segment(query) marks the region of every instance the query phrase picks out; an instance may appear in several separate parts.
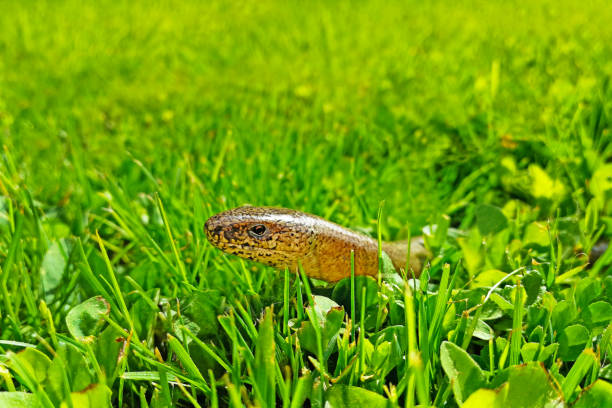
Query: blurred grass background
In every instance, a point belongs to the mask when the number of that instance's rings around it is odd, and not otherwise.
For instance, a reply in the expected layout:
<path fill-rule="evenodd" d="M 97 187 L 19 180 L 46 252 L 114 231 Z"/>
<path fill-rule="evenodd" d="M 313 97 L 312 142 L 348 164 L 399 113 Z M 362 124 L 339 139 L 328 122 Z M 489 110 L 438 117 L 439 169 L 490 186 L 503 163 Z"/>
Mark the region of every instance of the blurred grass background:
<path fill-rule="evenodd" d="M 346 213 L 354 200 L 361 200 L 370 215 L 384 198 L 389 216 L 419 226 L 450 206 L 450 193 L 475 169 L 509 155 L 562 172 L 550 159 L 569 159 L 556 143 L 570 130 L 575 113 L 601 96 L 611 71 L 612 9 L 604 1 L 470 2 L 298 2 L 100 2 L 87 4 L 64 2 L 4 2 L 0 16 L 0 121 L 4 143 L 9 145 L 37 198 L 53 204 L 69 194 L 79 194 L 72 155 L 77 154 L 87 177 L 97 172 L 122 178 L 128 152 L 165 183 L 171 183 L 187 166 L 200 178 L 210 200 L 225 198 L 229 203 L 280 204 L 320 212 L 337 202 Z M 475 184 L 476 200 L 492 200 L 489 181 Z M 233 188 L 215 188 L 215 171 Z"/>
<path fill-rule="evenodd" d="M 285 206 L 322 215 L 344 225 L 374 233 L 378 208 L 383 200 L 383 239 L 403 238 L 429 224 L 443 224 L 448 214 L 451 226 L 469 230 L 469 237 L 447 246 L 445 229 L 436 248 L 444 246 L 430 271 L 435 285 L 448 261 L 455 272 L 460 258 L 465 261 L 456 288 L 475 288 L 472 301 L 480 302 L 482 290 L 521 266 L 533 265 L 559 304 L 571 304 L 575 282 L 589 275 L 581 290 L 590 295 L 608 261 L 588 272 L 584 255 L 600 238 L 609 239 L 612 228 L 612 147 L 610 132 L 612 49 L 612 9 L 606 1 L 441 1 L 219 1 L 36 1 L 0 2 L 0 232 L 1 288 L 4 302 L 0 325 L 3 364 L 16 357 L 9 351 L 45 340 L 59 350 L 56 329 L 61 342 L 82 345 L 65 335 L 67 311 L 108 289 L 113 319 L 144 341 L 107 377 L 114 404 L 124 398 L 129 407 L 165 393 L 137 372 L 185 374 L 184 365 L 176 363 L 177 337 L 187 345 L 181 325 L 189 325 L 233 369 L 231 382 L 246 395 L 253 381 L 233 338 L 217 325 L 218 321 L 236 329 L 233 315 L 246 320 L 249 334 L 242 350 L 258 349 L 255 325 L 266 305 L 302 298 L 292 289 L 282 293 L 283 273 L 222 255 L 207 244 L 201 230 L 207 215 L 242 204 Z M 188 379 L 199 402 L 212 398 L 197 370 L 217 383 L 224 404 L 232 391 L 215 360 L 192 344 L 188 351 L 198 363 Z M 432 397 L 453 401 L 437 355 L 448 326 L 431 349 Z M 195 294 L 206 300 L 198 319 L 182 320 L 178 300 Z M 294 334 L 281 327 L 280 306 L 268 330 L 293 353 Z M 301 369 L 315 370 L 306 352 L 297 348 L 291 365 L 294 384 Z M 348 381 L 381 394 L 383 386 L 399 379 L 375 375 L 373 382 Z M 522 314 L 495 327 L 496 341 L 509 337 L 507 322 L 521 329 Z M 282 319 L 304 318 L 302 304 L 287 303 Z M 452 310 L 449 326 L 467 324 L 467 315 Z M 489 346 L 466 338 L 473 357 Z M 153 353 L 158 347 L 169 360 L 159 368 Z M 119 335 L 107 327 L 100 349 Z M 173 387 L 171 401 L 192 402 Z M 101 364 L 113 363 L 115 357 L 95 352 Z M 382 316 L 387 303 L 379 303 L 373 317 Z M 83 360 L 92 364 L 97 360 L 79 348 Z M 394 366 L 385 373 L 397 376 L 404 371 Z M 563 331 L 574 317 L 553 327 Z M 100 282 L 114 280 L 120 290 Z M 280 358 L 274 367 L 282 380 Z M 542 323 L 526 317 L 531 327 Z M 573 395 L 579 378 L 566 394 Z"/>

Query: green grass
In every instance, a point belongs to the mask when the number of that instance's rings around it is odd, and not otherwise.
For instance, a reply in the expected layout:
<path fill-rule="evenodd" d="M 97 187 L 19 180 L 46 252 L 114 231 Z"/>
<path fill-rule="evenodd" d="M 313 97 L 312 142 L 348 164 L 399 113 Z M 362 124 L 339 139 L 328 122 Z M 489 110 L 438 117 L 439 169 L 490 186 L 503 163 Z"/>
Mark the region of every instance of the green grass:
<path fill-rule="evenodd" d="M 269 2 L 80 2 L 65 0 L 57 2 L 5 2 L 0 5 L 0 278 L 0 405 L 5 406 L 223 406 L 393 406 L 536 407 L 557 402 L 559 406 L 604 407 L 612 400 L 612 249 L 587 267 L 590 249 L 612 237 L 612 91 L 608 83 L 612 72 L 612 9 L 605 1 L 469 2 Z M 435 257 L 421 278 L 348 279 L 332 287 L 225 255 L 208 244 L 201 228 L 210 214 L 245 203 L 283 206 L 310 212 L 389 241 L 430 232 L 425 238 Z"/>

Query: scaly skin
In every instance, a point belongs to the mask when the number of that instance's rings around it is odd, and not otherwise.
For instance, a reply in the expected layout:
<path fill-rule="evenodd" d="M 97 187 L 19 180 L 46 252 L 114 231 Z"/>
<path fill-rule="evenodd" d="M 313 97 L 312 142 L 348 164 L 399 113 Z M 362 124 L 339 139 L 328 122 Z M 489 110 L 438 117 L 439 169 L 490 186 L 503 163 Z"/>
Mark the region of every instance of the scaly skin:
<path fill-rule="evenodd" d="M 205 222 L 205 232 L 210 243 L 225 252 L 281 269 L 288 268 L 293 272 L 297 272 L 299 260 L 308 277 L 334 282 L 350 276 L 350 252 L 354 249 L 355 267 L 355 275 L 378 275 L 378 248 L 377 241 L 368 236 L 347 229 L 317 216 L 283 208 L 246 206 L 229 210 L 213 216 Z M 424 246 L 421 236 L 411 239 L 410 267 L 416 276 L 420 275 L 424 262 L 430 255 Z M 391 259 L 396 270 L 404 269 L 406 264 L 407 241 L 402 242 L 382 243 L 383 250 Z"/>

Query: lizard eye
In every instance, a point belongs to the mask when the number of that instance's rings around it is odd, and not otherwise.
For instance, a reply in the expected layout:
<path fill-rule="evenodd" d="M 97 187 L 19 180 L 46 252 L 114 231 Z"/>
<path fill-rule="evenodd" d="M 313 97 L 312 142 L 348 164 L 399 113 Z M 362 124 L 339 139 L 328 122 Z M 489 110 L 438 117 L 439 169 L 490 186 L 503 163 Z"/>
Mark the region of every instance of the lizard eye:
<path fill-rule="evenodd" d="M 267 229 L 264 225 L 260 224 L 259 224 L 252 226 L 249 230 L 249 234 L 254 237 L 256 238 L 260 238 L 266 233 Z"/>

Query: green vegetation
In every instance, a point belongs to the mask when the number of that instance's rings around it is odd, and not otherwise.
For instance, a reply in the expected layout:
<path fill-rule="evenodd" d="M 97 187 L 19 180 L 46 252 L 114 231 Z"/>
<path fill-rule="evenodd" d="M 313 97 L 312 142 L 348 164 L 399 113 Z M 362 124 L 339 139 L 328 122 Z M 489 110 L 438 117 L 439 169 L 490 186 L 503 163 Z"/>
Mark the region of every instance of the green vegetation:
<path fill-rule="evenodd" d="M 606 1 L 462 2 L 328 1 L 302 2 L 30 1 L 0 3 L 0 261 L 0 407 L 203 406 L 328 406 L 599 407 L 612 405 L 612 248 L 589 264 L 590 250 L 612 237 L 612 89 L 612 9 Z M 348 279 L 332 287 L 225 255 L 208 245 L 201 229 L 210 214 L 245 203 L 284 206 L 318 214 L 349 227 L 391 240 L 428 232 L 426 239 L 435 256 L 421 279 Z"/>

